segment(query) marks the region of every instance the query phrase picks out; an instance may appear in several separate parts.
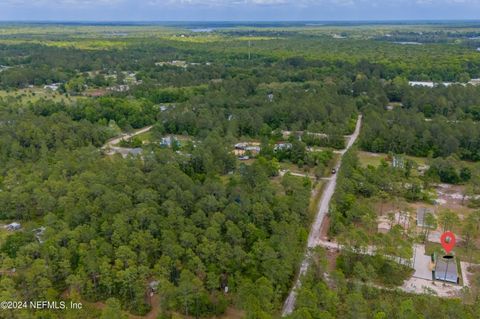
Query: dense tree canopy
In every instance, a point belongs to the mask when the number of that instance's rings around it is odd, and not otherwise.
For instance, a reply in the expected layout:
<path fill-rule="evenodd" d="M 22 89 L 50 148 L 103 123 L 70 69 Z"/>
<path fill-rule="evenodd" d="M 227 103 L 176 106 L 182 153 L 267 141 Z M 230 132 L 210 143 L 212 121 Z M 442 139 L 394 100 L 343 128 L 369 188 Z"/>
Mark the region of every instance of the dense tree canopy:
<path fill-rule="evenodd" d="M 458 161 L 480 161 L 480 87 L 463 83 L 480 76 L 480 61 L 471 30 L 456 26 L 442 32 L 432 26 L 401 28 L 345 28 L 338 37 L 336 28 L 232 28 L 205 34 L 182 29 L 145 26 L 32 26 L 7 26 L 0 36 L 0 222 L 21 222 L 21 230 L 0 230 L 0 300 L 71 300 L 86 303 L 85 309 L 76 313 L 47 311 L 35 313 L 37 318 L 124 318 L 126 311 L 141 316 L 160 303 L 161 315 L 180 314 L 207 317 L 224 314 L 229 306 L 241 309 L 247 318 L 274 318 L 291 287 L 304 252 L 315 203 L 312 188 L 319 189 L 340 155 L 334 151 L 345 148 L 346 135 L 352 134 L 359 114 L 365 117 L 358 148 L 378 153 L 405 154 L 428 157 L 430 166 L 423 177 L 413 176 L 411 163 L 398 170 L 383 162 L 377 167 L 360 165 L 355 149 L 344 156 L 330 215 L 330 233 L 349 249 L 334 260 L 336 267 L 327 279 L 321 251 L 303 281 L 293 318 L 478 318 L 478 305 L 463 305 L 458 301 L 379 290 L 371 285 L 399 286 L 411 268 L 377 256 L 366 257 L 357 254 L 374 243 L 384 255 L 411 256 L 411 243 L 398 227 L 387 234 L 371 236 L 376 231 L 375 216 L 368 199 L 398 196 L 410 201 L 429 200 L 424 190 L 431 180 L 460 184 L 479 179 L 471 167 Z M 459 81 L 451 86 L 411 87 L 408 80 Z M 477 236 L 474 216 L 464 228 L 469 248 Z M 129 154 L 112 154 L 109 140 L 114 137 L 124 138 L 118 146 Z M 33 318 L 29 311 L 9 312 L 11 318 Z M 233 155 L 237 143 L 252 144 L 246 152 Z M 454 221 L 447 212 L 439 221 L 445 227 Z M 425 45 L 405 46 L 396 41 L 421 41 Z M 144 127 L 146 133 L 130 139 L 128 135 Z"/>

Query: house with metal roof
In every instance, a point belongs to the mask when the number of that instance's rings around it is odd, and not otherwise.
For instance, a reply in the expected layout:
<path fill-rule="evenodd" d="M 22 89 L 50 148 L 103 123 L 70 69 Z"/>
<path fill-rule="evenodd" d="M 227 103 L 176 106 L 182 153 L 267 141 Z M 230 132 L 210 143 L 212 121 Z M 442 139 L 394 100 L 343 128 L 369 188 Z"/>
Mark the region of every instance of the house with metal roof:
<path fill-rule="evenodd" d="M 456 284 L 459 284 L 460 280 L 458 275 L 456 258 L 453 256 L 439 256 L 435 255 L 434 260 L 435 258 L 435 268 L 433 272 L 434 280 L 444 281 Z"/>

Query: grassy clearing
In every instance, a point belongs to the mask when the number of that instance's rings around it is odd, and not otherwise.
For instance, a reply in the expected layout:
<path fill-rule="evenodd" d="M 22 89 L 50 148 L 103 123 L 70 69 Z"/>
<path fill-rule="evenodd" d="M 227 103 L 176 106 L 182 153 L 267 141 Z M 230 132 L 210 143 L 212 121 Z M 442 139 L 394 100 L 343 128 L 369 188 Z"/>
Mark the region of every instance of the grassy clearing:
<path fill-rule="evenodd" d="M 162 38 L 173 41 L 192 43 L 202 43 L 223 42 L 248 41 L 265 41 L 274 40 L 278 38 L 271 37 L 253 36 L 249 37 L 245 36 L 235 37 L 228 37 L 221 35 L 217 34 L 213 34 L 196 34 L 194 35 L 190 34 L 184 35 L 186 34 L 168 36 L 164 37 L 160 36 Z"/>
<path fill-rule="evenodd" d="M 66 103 L 75 101 L 78 97 L 71 96 L 67 96 L 57 92 L 40 88 L 28 88 L 26 89 L 21 89 L 10 91 L 0 90 L 0 98 L 6 99 L 13 98 L 20 101 L 22 103 L 34 103 L 42 99 L 52 100 L 56 102 L 64 102 Z"/>
<path fill-rule="evenodd" d="M 298 165 L 290 162 L 280 162 L 280 168 L 283 170 L 287 170 L 293 173 L 302 174 L 306 174 L 314 176 L 314 169 L 307 166 L 302 167 L 304 168 L 299 168 Z"/>
<path fill-rule="evenodd" d="M 140 140 L 143 143 L 147 143 L 152 141 L 153 139 L 152 133 L 153 132 L 149 131 L 138 135 L 136 135 L 136 138 Z"/>
<path fill-rule="evenodd" d="M 127 42 L 123 41 L 101 40 L 96 40 L 90 39 L 86 40 L 62 41 L 40 40 L 24 39 L 0 39 L 0 44 L 12 45 L 25 44 L 36 44 L 54 47 L 63 48 L 72 48 L 84 50 L 109 50 L 113 49 L 124 48 L 127 46 Z"/>
<path fill-rule="evenodd" d="M 0 248 L 3 245 L 6 239 L 11 233 L 7 231 L 4 227 L 4 225 L 0 225 Z"/>
<path fill-rule="evenodd" d="M 370 166 L 368 165 L 375 166 L 375 167 L 380 165 L 382 160 L 386 158 L 386 154 L 381 154 L 359 151 L 357 154 L 358 157 L 361 165 L 365 167 Z"/>
<path fill-rule="evenodd" d="M 192 43 L 205 43 L 220 42 L 225 41 L 225 38 L 221 36 L 217 35 L 209 34 L 210 35 L 189 36 L 171 36 L 164 38 L 171 41 L 183 42 Z"/>
<path fill-rule="evenodd" d="M 369 165 L 375 166 L 379 166 L 381 163 L 382 159 L 387 161 L 388 155 L 389 154 L 381 153 L 374 153 L 368 152 L 360 151 L 359 150 L 358 155 L 361 165 L 365 167 Z M 424 157 L 417 157 L 405 155 L 405 159 L 410 160 L 416 163 L 417 165 L 422 166 L 427 165 L 429 161 L 429 159 Z"/>
<path fill-rule="evenodd" d="M 279 39 L 276 37 L 258 36 L 243 36 L 239 37 L 233 39 L 235 40 L 246 41 L 265 41 Z"/>
<path fill-rule="evenodd" d="M 280 162 L 280 169 L 285 170 L 287 170 L 293 173 L 300 174 L 305 174 L 310 176 L 315 177 L 315 173 L 316 167 L 310 167 L 306 165 L 305 165 L 301 168 L 296 164 L 289 162 Z M 340 155 L 334 153 L 332 158 L 326 166 L 322 174 L 323 177 L 330 177 L 331 175 L 331 170 L 334 168 L 340 157 Z"/>
<path fill-rule="evenodd" d="M 361 165 L 365 167 L 369 165 L 376 166 L 380 165 L 382 160 L 383 159 L 387 160 L 389 154 L 381 153 L 374 153 L 362 151 L 358 151 L 357 153 Z M 406 155 L 403 157 L 416 163 L 417 165 L 422 166 L 428 165 L 431 159 L 424 157 L 418 157 Z M 471 168 L 478 167 L 478 163 L 466 161 L 457 161 L 467 167 Z"/>

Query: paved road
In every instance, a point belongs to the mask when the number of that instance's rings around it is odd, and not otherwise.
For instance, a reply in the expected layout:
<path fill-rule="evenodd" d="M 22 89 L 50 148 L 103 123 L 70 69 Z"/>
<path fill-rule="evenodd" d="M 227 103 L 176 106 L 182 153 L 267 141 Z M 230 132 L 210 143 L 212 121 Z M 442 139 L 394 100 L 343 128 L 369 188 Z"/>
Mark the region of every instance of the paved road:
<path fill-rule="evenodd" d="M 328 212 L 330 202 L 335 190 L 337 178 L 337 174 L 335 173 L 329 181 L 321 197 L 318 211 L 314 222 L 311 228 L 308 239 L 307 248 L 312 248 L 320 245 L 322 241 L 321 238 L 321 226 L 325 216 Z M 282 316 L 290 315 L 293 312 L 297 295 L 296 291 L 301 285 L 301 277 L 307 272 L 309 265 L 309 249 L 308 249 L 301 264 L 300 270 L 294 286 L 284 304 L 282 312 Z M 341 155 L 336 167 L 337 173 L 339 170 L 343 156 L 348 149 L 350 149 L 357 139 L 359 135 L 363 116 L 359 115 L 354 133 L 349 138 L 346 148 L 338 153 Z"/>

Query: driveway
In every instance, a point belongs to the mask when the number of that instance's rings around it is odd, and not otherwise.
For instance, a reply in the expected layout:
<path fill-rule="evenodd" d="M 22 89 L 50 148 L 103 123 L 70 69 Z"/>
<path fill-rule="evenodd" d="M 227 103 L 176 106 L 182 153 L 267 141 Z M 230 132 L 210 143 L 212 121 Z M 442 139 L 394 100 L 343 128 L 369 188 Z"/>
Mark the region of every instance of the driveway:
<path fill-rule="evenodd" d="M 112 148 L 123 140 L 127 140 L 131 138 L 140 134 L 145 133 L 151 130 L 153 126 L 148 126 L 143 128 L 142 128 L 133 132 L 133 133 L 122 134 L 109 140 L 108 140 L 106 144 L 102 146 L 102 149 L 105 149 Z"/>
<path fill-rule="evenodd" d="M 412 277 L 428 280 L 432 280 L 431 259 L 430 255 L 425 255 L 425 246 L 423 245 L 415 244 L 413 248 L 414 248 L 414 263 L 413 267 L 415 271 Z"/>

